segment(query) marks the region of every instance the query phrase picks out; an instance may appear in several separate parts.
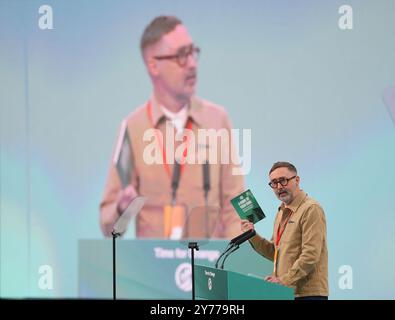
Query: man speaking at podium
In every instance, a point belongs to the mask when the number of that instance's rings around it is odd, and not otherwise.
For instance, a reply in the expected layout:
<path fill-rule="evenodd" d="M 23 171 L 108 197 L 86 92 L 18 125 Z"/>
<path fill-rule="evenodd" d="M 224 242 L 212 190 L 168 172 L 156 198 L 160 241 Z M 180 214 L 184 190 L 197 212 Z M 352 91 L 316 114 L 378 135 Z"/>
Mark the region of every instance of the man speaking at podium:
<path fill-rule="evenodd" d="M 257 234 L 249 240 L 254 249 L 261 255 L 274 262 L 274 270 L 271 276 L 265 277 L 267 281 L 295 288 L 295 300 L 326 300 L 329 294 L 328 283 L 328 259 L 325 214 L 318 202 L 308 196 L 299 186 L 300 178 L 294 165 L 288 162 L 277 162 L 272 167 L 269 173 L 270 180 L 269 184 L 278 198 L 282 202 L 275 219 L 273 235 L 270 242 Z M 247 220 L 242 220 L 241 227 L 243 232 L 253 229 L 255 225 Z"/>
<path fill-rule="evenodd" d="M 171 16 L 158 16 L 147 26 L 141 38 L 141 53 L 153 86 L 153 93 L 149 100 L 140 106 L 127 117 L 124 122 L 132 153 L 130 180 L 126 185 L 122 182 L 116 165 L 111 163 L 104 194 L 100 206 L 100 222 L 102 231 L 105 236 L 110 236 L 115 222 L 134 197 L 140 195 L 149 198 L 136 220 L 136 236 L 140 238 L 180 238 L 180 233 L 176 234 L 170 229 L 174 222 L 181 226 L 192 209 L 194 217 L 205 213 L 203 208 L 210 206 L 220 209 L 216 216 L 215 228 L 204 235 L 219 238 L 230 238 L 238 234 L 240 229 L 240 219 L 231 206 L 230 199 L 242 192 L 244 188 L 243 176 L 234 170 L 239 164 L 222 158 L 218 148 L 196 139 L 201 129 L 230 132 L 231 128 L 230 121 L 224 108 L 195 96 L 195 88 L 197 80 L 197 61 L 200 50 L 193 42 L 186 28 L 178 18 Z M 192 153 L 199 154 L 203 151 L 209 153 L 213 151 L 217 154 L 216 161 L 202 160 L 191 163 Z M 177 151 L 183 142 L 185 147 L 181 154 L 181 159 L 177 155 Z M 200 228 L 195 222 L 189 225 L 193 229 Z M 226 149 L 234 143 L 230 139 L 226 144 Z M 191 132 L 193 136 L 183 136 L 184 132 Z M 210 166 L 203 169 L 205 163 Z"/>

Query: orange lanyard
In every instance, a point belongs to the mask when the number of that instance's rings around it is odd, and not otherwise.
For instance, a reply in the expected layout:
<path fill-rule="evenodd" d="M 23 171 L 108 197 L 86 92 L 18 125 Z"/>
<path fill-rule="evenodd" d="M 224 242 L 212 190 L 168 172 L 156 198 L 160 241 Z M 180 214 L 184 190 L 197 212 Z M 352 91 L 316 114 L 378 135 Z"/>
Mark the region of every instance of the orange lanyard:
<path fill-rule="evenodd" d="M 293 213 L 294 212 L 291 212 L 285 221 L 281 229 L 281 221 L 279 224 L 277 231 L 276 239 L 274 249 L 274 268 L 273 272 L 277 277 L 277 266 L 278 250 L 278 246 L 284 231 L 290 218 Z"/>
<path fill-rule="evenodd" d="M 291 212 L 285 221 L 281 229 L 281 222 L 280 222 L 278 227 L 277 230 L 276 242 L 276 246 L 278 246 L 284 231 L 290 218 L 293 213 L 294 212 Z"/>
<path fill-rule="evenodd" d="M 170 178 L 171 178 L 171 174 L 169 165 L 167 162 L 166 150 L 163 144 L 163 136 L 161 136 L 157 130 L 155 130 L 156 138 L 157 141 L 161 149 L 162 153 L 163 165 L 169 177 Z M 186 145 L 186 147 L 183 153 L 182 159 L 180 161 L 180 173 L 182 174 L 184 167 L 185 161 L 187 157 L 188 151 L 188 141 L 189 143 L 188 135 L 184 135 L 183 140 L 183 141 Z M 150 102 L 148 102 L 147 105 L 147 114 L 152 128 L 155 128 L 153 120 L 152 111 L 152 107 Z M 189 118 L 186 124 L 185 128 L 187 129 L 191 129 L 192 127 L 192 122 L 190 118 Z"/>

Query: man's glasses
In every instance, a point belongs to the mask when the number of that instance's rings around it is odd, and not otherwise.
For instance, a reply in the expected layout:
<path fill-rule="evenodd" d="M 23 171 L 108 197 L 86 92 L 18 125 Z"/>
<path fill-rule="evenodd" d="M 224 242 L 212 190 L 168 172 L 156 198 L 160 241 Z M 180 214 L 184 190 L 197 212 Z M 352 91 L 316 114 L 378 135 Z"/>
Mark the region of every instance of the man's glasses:
<path fill-rule="evenodd" d="M 289 181 L 295 178 L 296 176 L 296 175 L 290 178 L 283 178 L 283 177 L 277 180 L 273 180 L 268 183 L 270 187 L 274 189 L 277 188 L 278 184 L 280 183 L 283 187 L 287 185 Z"/>
<path fill-rule="evenodd" d="M 197 60 L 199 56 L 200 52 L 200 48 L 199 48 L 192 45 L 187 47 L 183 47 L 176 53 L 178 54 L 171 55 L 157 56 L 153 57 L 158 60 L 167 60 L 167 59 L 176 61 L 180 67 L 185 67 L 187 63 L 189 55 L 190 56 L 191 55 L 194 60 Z"/>

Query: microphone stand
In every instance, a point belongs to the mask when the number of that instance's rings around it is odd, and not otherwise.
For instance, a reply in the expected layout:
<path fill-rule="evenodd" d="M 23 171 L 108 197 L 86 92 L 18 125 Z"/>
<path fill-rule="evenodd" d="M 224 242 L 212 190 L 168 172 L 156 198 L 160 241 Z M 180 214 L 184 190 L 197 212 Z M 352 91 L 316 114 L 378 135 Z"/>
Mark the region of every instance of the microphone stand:
<path fill-rule="evenodd" d="M 195 300 L 195 277 L 194 264 L 195 266 L 194 257 L 194 250 L 195 250 L 199 251 L 199 247 L 197 242 L 189 242 L 188 244 L 188 248 L 191 249 L 191 258 L 192 276 L 192 300 Z"/>
<path fill-rule="evenodd" d="M 113 300 L 116 300 L 116 238 L 121 234 L 119 233 L 118 233 L 113 230 L 112 233 L 112 242 L 113 260 L 113 296 Z"/>
<path fill-rule="evenodd" d="M 223 269 L 224 267 L 225 260 L 227 259 L 229 255 L 238 249 L 239 249 L 239 245 L 237 244 L 238 245 L 234 245 L 234 247 L 227 252 L 222 261 L 222 263 L 220 267 L 220 269 Z"/>
<path fill-rule="evenodd" d="M 140 196 L 130 200 L 130 201 L 127 207 L 119 216 L 113 227 L 111 234 L 112 234 L 112 249 L 113 275 L 112 279 L 113 289 L 113 299 L 116 300 L 116 238 L 120 236 L 126 232 L 128 224 L 132 216 L 136 216 L 138 212 L 142 209 L 147 198 L 148 197 L 144 197 Z"/>
<path fill-rule="evenodd" d="M 172 191 L 172 198 L 171 200 L 173 208 L 176 204 L 176 195 L 179 184 L 180 174 L 180 163 L 176 160 L 173 170 L 173 176 L 171 185 Z M 192 300 L 195 300 L 195 272 L 194 267 L 195 263 L 194 258 L 194 252 L 195 250 L 199 251 L 199 247 L 197 242 L 188 242 L 188 247 L 191 251 L 191 257 L 192 279 Z"/>
<path fill-rule="evenodd" d="M 218 268 L 218 265 L 222 257 L 224 256 L 220 269 L 223 269 L 225 261 L 230 254 L 237 250 L 242 243 L 249 239 L 256 234 L 255 230 L 252 229 L 245 232 L 232 239 L 228 244 L 228 245 L 221 255 L 220 255 L 215 264 L 215 268 Z"/>
<path fill-rule="evenodd" d="M 208 207 L 208 191 L 205 190 L 205 222 L 205 235 L 206 239 L 209 239 L 209 230 Z"/>
<path fill-rule="evenodd" d="M 218 258 L 215 264 L 215 268 L 218 268 L 218 265 L 221 259 L 229 250 L 233 248 L 234 244 L 230 242 L 226 248 Z"/>

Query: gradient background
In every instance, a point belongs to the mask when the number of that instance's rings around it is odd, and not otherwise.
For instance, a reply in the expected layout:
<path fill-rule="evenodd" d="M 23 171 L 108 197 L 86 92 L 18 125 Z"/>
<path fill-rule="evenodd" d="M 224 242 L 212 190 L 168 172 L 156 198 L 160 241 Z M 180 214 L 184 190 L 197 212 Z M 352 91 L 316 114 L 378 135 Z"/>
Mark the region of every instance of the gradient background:
<path fill-rule="evenodd" d="M 395 84 L 395 1 L 369 1 L 261 1 L 163 1 L 95 0 L 23 1 L 0 0 L 0 104 L 1 108 L 0 191 L 0 297 L 77 297 L 78 239 L 102 239 L 98 221 L 98 209 L 117 131 L 123 117 L 148 98 L 152 89 L 139 52 L 139 39 L 144 28 L 152 18 L 160 14 L 172 14 L 180 17 L 202 50 L 199 66 L 198 95 L 226 107 L 236 128 L 252 130 L 252 170 L 245 179 L 268 217 L 256 227 L 261 234 L 270 237 L 278 201 L 268 186 L 267 171 L 275 160 L 290 160 L 299 170 L 302 188 L 321 203 L 326 212 L 328 232 L 330 295 L 332 299 L 395 299 L 395 231 L 394 199 L 395 127 L 394 110 L 383 102 L 383 91 Z M 38 7 L 46 3 L 53 8 L 54 30 L 38 29 Z M 353 6 L 354 30 L 338 29 L 338 8 L 344 4 Z M 40 291 L 38 284 L 40 265 L 51 265 L 54 273 L 54 290 Z M 341 265 L 350 265 L 353 271 L 353 289 L 341 290 L 338 284 Z"/>

